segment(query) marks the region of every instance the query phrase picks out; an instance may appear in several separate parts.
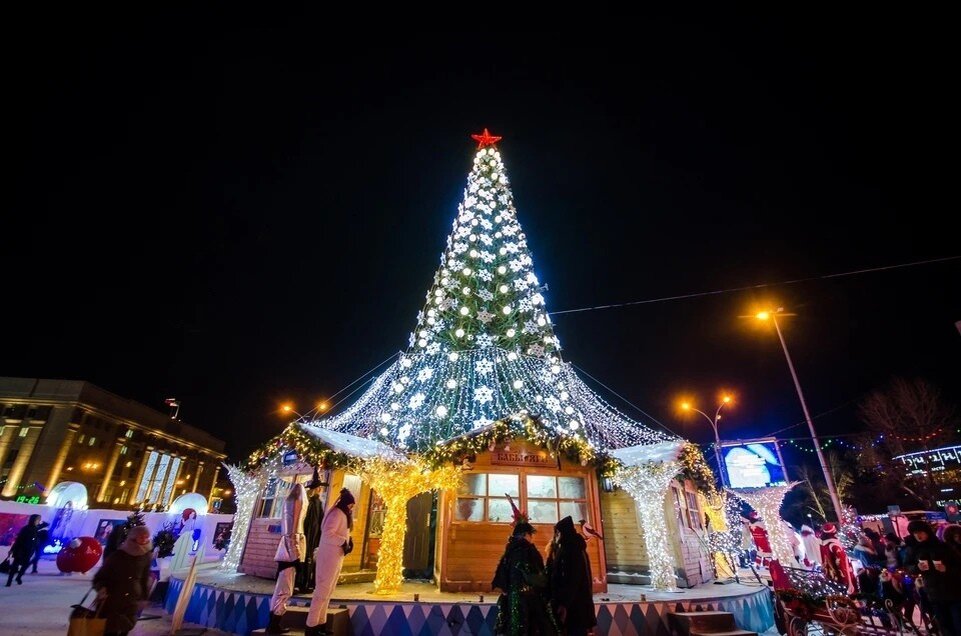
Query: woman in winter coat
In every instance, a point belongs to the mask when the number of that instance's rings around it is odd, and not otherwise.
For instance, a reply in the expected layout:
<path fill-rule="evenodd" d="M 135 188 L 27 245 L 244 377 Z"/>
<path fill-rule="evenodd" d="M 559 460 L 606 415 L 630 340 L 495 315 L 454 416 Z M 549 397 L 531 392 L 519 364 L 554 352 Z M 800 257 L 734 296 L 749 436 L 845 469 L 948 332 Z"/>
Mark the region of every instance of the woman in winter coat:
<path fill-rule="evenodd" d="M 933 529 L 926 521 L 914 520 L 908 524 L 908 530 L 916 541 L 905 564 L 911 573 L 920 574 L 926 594 L 943 636 L 961 636 L 961 559 L 955 551 L 937 538 Z"/>
<path fill-rule="evenodd" d="M 316 559 L 316 580 L 307 618 L 305 636 L 319 636 L 330 631 L 326 627 L 327 610 L 340 573 L 344 558 L 354 548 L 350 534 L 352 529 L 352 512 L 355 502 L 354 496 L 347 488 L 343 488 L 337 501 L 324 517 L 320 541 Z"/>
<path fill-rule="evenodd" d="M 153 547 L 149 529 L 145 526 L 135 526 L 129 530 L 123 543 L 104 563 L 94 577 L 92 584 L 97 593 L 100 617 L 106 619 L 105 636 L 125 636 L 136 624 L 138 614 L 146 604 L 150 588 L 150 571 Z"/>
<path fill-rule="evenodd" d="M 549 595 L 560 626 L 568 636 L 583 636 L 591 632 L 597 623 L 593 599 L 591 567 L 586 550 L 586 541 L 575 529 L 572 517 L 567 516 L 555 525 L 555 536 L 550 546 L 546 565 L 549 585 Z"/>
<path fill-rule="evenodd" d="M 8 577 L 6 586 L 10 587 L 15 577 L 18 584 L 22 584 L 22 577 L 34 556 L 36 550 L 37 538 L 41 516 L 33 513 L 29 518 L 28 522 L 18 533 L 8 555 L 13 557 L 13 562 Z"/>

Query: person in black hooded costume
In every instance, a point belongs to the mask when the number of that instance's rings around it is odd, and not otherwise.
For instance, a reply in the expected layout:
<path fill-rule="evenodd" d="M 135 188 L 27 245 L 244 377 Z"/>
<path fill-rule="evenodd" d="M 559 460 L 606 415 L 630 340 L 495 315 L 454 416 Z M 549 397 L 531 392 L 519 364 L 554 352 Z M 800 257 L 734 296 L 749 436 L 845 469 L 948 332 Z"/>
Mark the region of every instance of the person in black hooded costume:
<path fill-rule="evenodd" d="M 561 627 L 568 636 L 583 636 L 591 632 L 597 623 L 593 599 L 591 567 L 586 550 L 586 541 L 575 529 L 572 517 L 568 516 L 559 521 L 555 526 L 555 536 L 550 546 L 546 566 L 551 603 Z"/>
<path fill-rule="evenodd" d="M 314 466 L 312 479 L 304 484 L 308 499 L 308 503 L 304 527 L 306 542 L 306 552 L 297 572 L 296 587 L 302 595 L 312 593 L 315 586 L 315 550 L 319 545 L 324 517 L 324 511 L 321 497 L 328 484 L 320 480 L 318 468 Z"/>
<path fill-rule="evenodd" d="M 512 534 L 507 543 L 504 553 L 499 561 L 491 586 L 502 591 L 497 600 L 498 611 L 494 632 L 497 636 L 553 636 L 558 633 L 545 596 L 547 583 L 543 559 L 540 553 L 531 541 L 535 529 L 527 520 L 527 516 L 519 511 L 511 500 L 515 520 Z"/>

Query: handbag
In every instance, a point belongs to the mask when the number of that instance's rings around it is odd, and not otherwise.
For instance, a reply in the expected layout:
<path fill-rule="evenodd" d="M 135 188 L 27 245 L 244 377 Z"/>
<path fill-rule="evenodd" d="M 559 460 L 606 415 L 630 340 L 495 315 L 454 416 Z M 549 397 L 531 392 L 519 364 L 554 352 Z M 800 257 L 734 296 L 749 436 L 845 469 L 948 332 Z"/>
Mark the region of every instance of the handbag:
<path fill-rule="evenodd" d="M 95 600 L 96 610 L 88 608 L 84 604 L 92 589 L 92 587 L 85 595 L 79 604 L 71 605 L 72 609 L 69 620 L 67 636 L 104 636 L 106 625 L 106 618 L 101 618 L 100 613 L 103 606 L 103 602 L 97 603 Z"/>
<path fill-rule="evenodd" d="M 354 547 L 353 543 L 352 538 L 349 537 L 347 541 L 342 545 L 342 548 L 345 556 L 349 554 L 353 551 Z"/>
<path fill-rule="evenodd" d="M 4 574 L 8 574 L 12 571 L 11 555 L 8 555 L 0 564 L 0 573 Z"/>

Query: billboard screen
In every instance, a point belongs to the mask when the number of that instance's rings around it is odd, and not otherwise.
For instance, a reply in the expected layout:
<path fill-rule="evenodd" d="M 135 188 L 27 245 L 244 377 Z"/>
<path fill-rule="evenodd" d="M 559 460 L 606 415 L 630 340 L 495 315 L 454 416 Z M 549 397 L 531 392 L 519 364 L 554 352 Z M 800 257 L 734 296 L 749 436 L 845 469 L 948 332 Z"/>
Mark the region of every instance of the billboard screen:
<path fill-rule="evenodd" d="M 776 438 L 763 439 L 721 443 L 721 455 L 730 488 L 757 488 L 785 484 L 788 480 Z"/>

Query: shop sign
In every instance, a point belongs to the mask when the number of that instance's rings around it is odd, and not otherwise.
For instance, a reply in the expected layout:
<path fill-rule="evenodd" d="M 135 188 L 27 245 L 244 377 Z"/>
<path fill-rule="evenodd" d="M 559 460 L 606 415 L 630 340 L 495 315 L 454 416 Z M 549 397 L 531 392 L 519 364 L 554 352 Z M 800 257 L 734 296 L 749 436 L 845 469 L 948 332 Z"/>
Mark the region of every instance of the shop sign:
<path fill-rule="evenodd" d="M 530 450 L 522 446 L 508 449 L 504 447 L 495 447 L 491 454 L 491 464 L 496 465 L 521 466 L 531 466 L 540 467 L 553 466 L 557 463 L 550 456 L 547 451 L 541 450 Z"/>
<path fill-rule="evenodd" d="M 284 466 L 288 466 L 297 462 L 298 458 L 296 451 L 289 451 L 284 454 L 282 458 L 282 462 Z"/>

